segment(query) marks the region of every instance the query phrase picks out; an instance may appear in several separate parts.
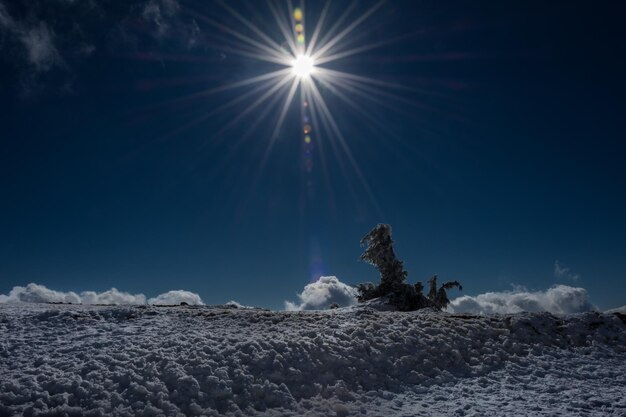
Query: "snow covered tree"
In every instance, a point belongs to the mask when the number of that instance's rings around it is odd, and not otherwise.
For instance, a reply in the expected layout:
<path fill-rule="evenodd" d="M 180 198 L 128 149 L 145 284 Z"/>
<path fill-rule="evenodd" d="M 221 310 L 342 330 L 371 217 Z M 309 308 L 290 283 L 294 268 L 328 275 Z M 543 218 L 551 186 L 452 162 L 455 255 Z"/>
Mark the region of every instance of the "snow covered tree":
<path fill-rule="evenodd" d="M 446 290 L 457 287 L 461 290 L 461 285 L 456 281 L 450 281 L 437 288 L 437 275 L 428 280 L 430 284 L 428 298 L 423 295 L 424 286 L 421 282 L 411 285 L 405 283 L 408 273 L 404 269 L 402 261 L 396 258 L 391 237 L 391 226 L 386 224 L 379 224 L 361 239 L 360 244 L 366 248 L 360 259 L 378 268 L 381 279 L 379 284 L 365 283 L 356 285 L 358 302 L 364 302 L 376 298 L 385 297 L 391 305 L 402 311 L 410 311 L 430 307 L 440 310 L 445 309 L 450 302 L 447 296 Z"/>
<path fill-rule="evenodd" d="M 441 310 L 446 309 L 450 302 L 447 296 L 447 290 L 457 287 L 462 292 L 462 285 L 457 281 L 450 281 L 446 282 L 439 288 L 437 288 L 437 275 L 434 275 L 429 281 L 429 290 L 428 299 L 434 308 Z"/>
<path fill-rule="evenodd" d="M 361 239 L 361 245 L 365 247 L 365 251 L 361 256 L 362 260 L 375 266 L 382 277 L 379 285 L 367 283 L 357 285 L 358 299 L 360 303 L 374 298 L 387 297 L 389 303 L 402 311 L 409 311 L 425 307 L 428 301 L 422 294 L 423 285 L 409 285 L 404 282 L 408 274 L 404 269 L 403 262 L 396 257 L 393 247 L 393 241 L 391 237 L 391 227 L 386 224 L 379 224 Z"/>
<path fill-rule="evenodd" d="M 378 287 L 380 292 L 384 293 L 388 293 L 397 289 L 403 283 L 406 278 L 408 273 L 403 268 L 403 262 L 397 259 L 393 247 L 393 241 L 391 238 L 391 229 L 390 225 L 384 224 L 379 224 L 360 240 L 361 246 L 365 246 L 365 250 L 361 257 L 362 260 L 373 265 L 379 270 L 381 277 L 381 281 Z"/>

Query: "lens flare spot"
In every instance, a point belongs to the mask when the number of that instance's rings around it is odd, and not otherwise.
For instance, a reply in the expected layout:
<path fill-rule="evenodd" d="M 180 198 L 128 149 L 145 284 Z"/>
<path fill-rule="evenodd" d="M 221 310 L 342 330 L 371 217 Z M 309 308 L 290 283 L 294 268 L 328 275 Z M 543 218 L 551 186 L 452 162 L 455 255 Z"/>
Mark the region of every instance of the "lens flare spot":
<path fill-rule="evenodd" d="M 310 134 L 312 129 L 310 125 L 306 124 L 305 126 L 304 124 L 303 130 L 305 135 L 306 135 Z"/>
<path fill-rule="evenodd" d="M 303 24 L 299 23 L 295 25 L 295 29 L 296 33 L 302 33 L 304 29 Z"/>
<path fill-rule="evenodd" d="M 295 8 L 293 12 L 294 19 L 298 22 L 302 21 L 303 17 L 303 13 L 301 9 L 299 8 Z"/>
<path fill-rule="evenodd" d="M 311 137 L 312 136 L 306 135 L 304 138 L 304 140 L 306 144 L 310 144 L 312 140 Z"/>
<path fill-rule="evenodd" d="M 297 35 L 297 40 L 298 44 L 303 45 L 304 45 L 305 41 L 305 38 L 303 34 L 301 33 Z"/>

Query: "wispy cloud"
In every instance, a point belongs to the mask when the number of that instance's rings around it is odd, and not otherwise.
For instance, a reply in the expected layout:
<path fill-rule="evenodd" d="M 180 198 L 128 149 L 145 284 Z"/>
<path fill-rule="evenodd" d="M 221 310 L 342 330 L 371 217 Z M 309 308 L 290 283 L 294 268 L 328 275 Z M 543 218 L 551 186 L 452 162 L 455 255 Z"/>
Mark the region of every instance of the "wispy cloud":
<path fill-rule="evenodd" d="M 31 15 L 26 19 L 18 20 L 13 17 L 5 5 L 0 2 L 0 35 L 6 40 L 0 44 L 0 52 L 10 52 L 4 57 L 18 72 L 19 84 L 22 88 L 21 95 L 28 96 L 35 90 L 41 75 L 50 71 L 55 68 L 62 69 L 67 69 L 66 63 L 59 52 L 56 43 L 56 37 L 53 29 L 43 20 Z"/>
<path fill-rule="evenodd" d="M 17 40 L 24 48 L 27 61 L 35 71 L 40 72 L 47 71 L 54 66 L 60 66 L 64 65 L 63 61 L 54 43 L 54 33 L 43 20 L 35 23 L 30 23 L 20 22 L 14 19 L 9 13 L 4 4 L 0 2 L 0 31 Z"/>
<path fill-rule="evenodd" d="M 144 4 L 141 15 L 143 19 L 153 25 L 154 35 L 158 38 L 162 38 L 167 35 L 171 28 L 170 19 L 176 16 L 181 8 L 175 0 L 150 0 Z"/>
<path fill-rule="evenodd" d="M 554 276 L 559 279 L 564 279 L 573 281 L 577 281 L 580 279 L 580 275 L 572 272 L 571 269 L 563 265 L 557 260 L 556 260 L 554 264 Z"/>
<path fill-rule="evenodd" d="M 54 34 L 43 21 L 37 25 L 20 31 L 20 39 L 26 50 L 27 54 L 28 62 L 33 65 L 36 71 L 41 72 L 47 71 L 56 66 L 64 67 L 64 62 L 59 53 L 53 41 Z"/>
<path fill-rule="evenodd" d="M 15 25 L 15 23 L 12 17 L 10 16 L 3 3 L 0 2 L 0 29 L 3 30 L 12 30 Z"/>
<path fill-rule="evenodd" d="M 88 59 L 97 51 L 131 55 L 139 48 L 148 50 L 175 47 L 189 50 L 199 45 L 202 34 L 195 20 L 181 12 L 181 7 L 177 0 L 132 0 L 114 5 L 109 2 L 90 0 L 31 0 L 28 8 L 18 7 L 13 3 L 0 0 L 0 60 L 15 72 L 16 84 L 22 88 L 18 93 L 24 97 L 54 87 L 57 91 L 66 92 L 73 89 L 76 76 L 73 70 L 78 61 Z"/>

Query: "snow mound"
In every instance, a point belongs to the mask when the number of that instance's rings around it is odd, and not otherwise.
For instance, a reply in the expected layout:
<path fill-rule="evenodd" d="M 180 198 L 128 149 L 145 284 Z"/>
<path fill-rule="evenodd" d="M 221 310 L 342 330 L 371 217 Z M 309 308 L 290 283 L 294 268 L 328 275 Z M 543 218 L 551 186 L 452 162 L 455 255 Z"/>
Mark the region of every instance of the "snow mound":
<path fill-rule="evenodd" d="M 75 305 L 1 304 L 0 309 L 0 416 L 21 415 L 153 415 L 261 416 L 498 415 L 624 415 L 626 407 L 626 326 L 619 315 L 592 313 L 558 316 L 543 312 L 500 316 L 479 316 L 421 311 L 406 313 L 378 311 L 371 308 L 348 308 L 318 312 L 282 312 L 197 306 L 193 308 L 140 306 L 110 307 Z"/>
<path fill-rule="evenodd" d="M 624 306 L 613 309 L 607 310 L 606 313 L 617 313 L 626 314 L 626 305 Z"/>

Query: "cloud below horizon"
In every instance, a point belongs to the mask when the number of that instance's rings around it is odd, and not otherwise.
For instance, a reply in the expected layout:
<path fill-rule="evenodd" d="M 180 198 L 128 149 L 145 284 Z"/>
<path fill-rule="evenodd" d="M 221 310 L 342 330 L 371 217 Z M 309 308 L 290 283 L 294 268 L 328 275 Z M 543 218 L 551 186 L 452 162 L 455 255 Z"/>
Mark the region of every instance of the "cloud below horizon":
<path fill-rule="evenodd" d="M 498 292 L 489 292 L 475 296 L 462 296 L 451 301 L 448 311 L 456 313 L 485 314 L 506 314 L 524 312 L 534 312 L 545 311 L 557 314 L 570 314 L 596 310 L 595 306 L 589 301 L 586 289 L 564 285 L 556 285 L 544 291 L 531 292 L 523 288 L 518 288 L 512 291 Z"/>
<path fill-rule="evenodd" d="M 522 312 L 534 312 L 545 311 L 557 314 L 570 314 L 598 310 L 589 300 L 586 289 L 564 285 L 556 285 L 544 291 L 529 291 L 520 287 L 510 291 L 485 293 L 474 296 L 462 296 L 451 301 L 448 311 L 454 313 L 485 314 L 510 314 Z M 112 288 L 104 292 L 84 291 L 79 293 L 72 291 L 63 292 L 50 289 L 42 285 L 31 283 L 26 286 L 14 286 L 8 295 L 0 294 L 0 303 L 62 303 L 85 304 L 140 305 L 177 305 L 184 303 L 191 305 L 205 305 L 198 294 L 184 290 L 172 290 L 148 299 L 144 294 L 132 294 Z M 334 302 L 341 307 L 357 305 L 355 288 L 343 283 L 336 276 L 328 276 L 306 285 L 298 297 L 300 303 L 285 301 L 285 311 L 319 310 L 328 309 Z"/>
<path fill-rule="evenodd" d="M 177 305 L 183 303 L 190 305 L 204 305 L 204 304 L 199 295 L 195 293 L 184 290 L 172 290 L 157 296 L 148 300 L 148 304 L 155 305 Z"/>
<path fill-rule="evenodd" d="M 15 285 L 8 295 L 0 294 L 0 303 L 61 303 L 84 304 L 105 304 L 128 305 L 142 305 L 146 304 L 163 305 L 176 305 L 184 302 L 190 305 L 202 305 L 204 304 L 198 294 L 183 290 L 174 290 L 159 295 L 146 301 L 146 296 L 143 294 L 132 294 L 120 291 L 115 288 L 100 293 L 93 291 L 84 291 L 79 294 L 73 291 L 65 292 L 52 290 L 42 285 L 31 283 L 24 287 Z"/>
<path fill-rule="evenodd" d="M 285 301 L 285 309 L 289 311 L 316 310 L 326 309 L 335 303 L 341 307 L 353 305 L 357 303 L 356 296 L 356 291 L 353 287 L 341 282 L 336 276 L 327 276 L 325 277 L 320 277 L 318 281 L 306 285 L 303 290 L 298 296 L 300 303 L 294 303 L 289 301 Z"/>

